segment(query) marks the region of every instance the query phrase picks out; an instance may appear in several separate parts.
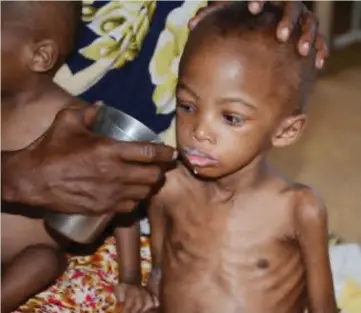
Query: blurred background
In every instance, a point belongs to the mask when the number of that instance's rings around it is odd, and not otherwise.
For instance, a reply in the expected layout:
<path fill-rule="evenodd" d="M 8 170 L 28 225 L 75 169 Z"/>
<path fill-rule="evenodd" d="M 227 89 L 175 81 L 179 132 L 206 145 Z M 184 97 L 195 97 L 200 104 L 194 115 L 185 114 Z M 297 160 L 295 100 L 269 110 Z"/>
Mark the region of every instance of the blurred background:
<path fill-rule="evenodd" d="M 320 23 L 320 30 L 326 37 L 331 48 L 330 56 L 315 88 L 309 106 L 309 124 L 300 142 L 290 148 L 274 151 L 271 156 L 272 161 L 279 169 L 283 170 L 293 178 L 316 188 L 324 199 L 329 210 L 329 223 L 330 231 L 340 235 L 344 240 L 361 242 L 361 1 L 306 1 L 306 5 L 318 15 Z"/>

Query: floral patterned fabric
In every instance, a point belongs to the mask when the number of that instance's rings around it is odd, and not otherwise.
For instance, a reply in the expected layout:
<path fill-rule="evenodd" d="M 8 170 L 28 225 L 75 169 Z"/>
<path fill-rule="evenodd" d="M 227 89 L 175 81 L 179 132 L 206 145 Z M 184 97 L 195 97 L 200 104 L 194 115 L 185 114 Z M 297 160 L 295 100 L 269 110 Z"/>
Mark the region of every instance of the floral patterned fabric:
<path fill-rule="evenodd" d="M 116 303 L 116 300 L 112 292 L 113 286 L 117 283 L 118 273 L 118 267 L 116 250 L 114 237 L 110 237 L 105 242 L 94 254 L 88 256 L 76 257 L 70 257 L 68 268 L 64 274 L 48 289 L 29 300 L 17 310 L 14 312 L 31 313 L 89 313 L 102 312 L 106 313 L 121 312 L 121 305 Z M 141 236 L 141 254 L 143 281 L 146 281 L 150 272 L 151 264 L 148 236 Z"/>
<path fill-rule="evenodd" d="M 166 143 L 174 145 L 173 121 L 175 106 L 174 92 L 176 84 L 179 60 L 188 36 L 187 23 L 199 8 L 206 5 L 206 1 L 120 1 L 83 1 L 83 29 L 75 52 L 64 66 L 58 72 L 54 78 L 55 82 L 74 95 L 82 98 L 91 103 L 101 100 L 108 105 L 118 108 L 140 120 L 162 136 Z M 114 237 L 110 237 L 92 256 L 70 256 L 67 270 L 51 287 L 31 299 L 14 312 L 64 313 L 121 312 L 121 306 L 116 304 L 112 291 L 113 285 L 117 283 L 118 269 Z M 141 250 L 143 281 L 147 279 L 151 265 L 149 245 L 149 226 L 146 219 L 141 224 L 142 233 L 141 240 Z"/>
<path fill-rule="evenodd" d="M 189 32 L 187 24 L 189 20 L 199 9 L 207 4 L 207 0 L 167 1 L 125 1 L 84 1 L 82 14 L 84 25 L 76 51 L 68 61 L 58 72 L 55 77 L 54 81 L 74 95 L 79 96 L 91 103 L 101 100 L 108 105 L 115 107 L 135 117 L 163 136 L 166 143 L 174 144 L 173 120 L 175 108 L 174 92 L 176 84 L 179 61 Z"/>

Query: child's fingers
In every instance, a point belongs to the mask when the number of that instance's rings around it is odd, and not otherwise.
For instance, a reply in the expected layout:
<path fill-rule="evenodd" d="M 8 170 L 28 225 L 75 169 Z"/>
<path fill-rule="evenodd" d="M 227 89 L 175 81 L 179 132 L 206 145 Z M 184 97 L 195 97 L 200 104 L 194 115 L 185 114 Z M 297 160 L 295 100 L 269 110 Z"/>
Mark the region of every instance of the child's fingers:
<path fill-rule="evenodd" d="M 113 292 L 118 302 L 123 303 L 124 303 L 125 299 L 126 285 L 124 284 L 117 284 L 119 285 L 115 285 L 113 289 Z"/>
<path fill-rule="evenodd" d="M 159 306 L 159 301 L 157 296 L 153 294 L 152 295 L 152 299 L 154 307 L 158 308 Z"/>
<path fill-rule="evenodd" d="M 132 297 L 127 297 L 126 302 L 125 300 L 124 305 L 123 312 L 121 313 L 136 313 L 140 311 L 136 311 L 137 307 L 136 306 L 136 299 L 135 299 Z"/>
<path fill-rule="evenodd" d="M 154 301 L 154 299 L 152 295 L 148 293 L 146 297 L 146 299 L 143 308 L 142 313 L 147 313 L 153 309 L 158 307 L 160 305 L 156 305 Z"/>
<path fill-rule="evenodd" d="M 137 297 L 132 297 L 130 300 L 131 303 L 129 305 L 129 313 L 143 313 L 144 311 L 144 304 L 143 299 L 139 298 L 139 296 Z M 127 304 L 128 300 L 126 300 L 125 307 Z M 128 313 L 127 311 L 126 313 Z"/>

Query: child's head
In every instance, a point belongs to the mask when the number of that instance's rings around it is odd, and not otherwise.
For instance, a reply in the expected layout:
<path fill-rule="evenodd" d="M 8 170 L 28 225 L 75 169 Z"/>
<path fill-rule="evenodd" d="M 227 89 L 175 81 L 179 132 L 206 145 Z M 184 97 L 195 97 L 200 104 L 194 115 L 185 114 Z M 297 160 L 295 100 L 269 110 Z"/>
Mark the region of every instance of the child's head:
<path fill-rule="evenodd" d="M 301 33 L 301 29 L 295 29 L 288 43 L 280 43 L 276 37 L 276 28 L 282 16 L 281 10 L 269 4 L 265 6 L 263 12 L 257 15 L 250 14 L 245 3 L 233 3 L 205 18 L 190 35 L 180 63 L 179 78 L 176 95 L 177 99 L 177 138 L 179 147 L 201 176 L 208 177 L 220 177 L 234 172 L 242 168 L 263 154 L 272 146 L 285 146 L 291 144 L 299 137 L 305 121 L 304 110 L 306 99 L 315 77 L 314 61 L 315 53 L 313 48 L 309 57 L 303 57 L 298 54 L 296 45 Z"/>
<path fill-rule="evenodd" d="M 81 2 L 77 1 L 1 1 L 1 54 L 2 68 L 1 72 L 2 80 L 2 92 L 15 93 L 20 90 L 27 89 L 30 84 L 34 84 L 34 79 L 46 77 L 50 80 L 57 70 L 63 63 L 73 48 L 81 16 Z"/>

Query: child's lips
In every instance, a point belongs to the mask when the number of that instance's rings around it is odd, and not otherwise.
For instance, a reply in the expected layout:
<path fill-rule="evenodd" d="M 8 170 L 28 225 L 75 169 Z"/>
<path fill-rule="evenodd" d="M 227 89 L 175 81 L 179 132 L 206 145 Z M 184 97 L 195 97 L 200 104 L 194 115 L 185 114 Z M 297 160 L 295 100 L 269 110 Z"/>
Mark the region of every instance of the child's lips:
<path fill-rule="evenodd" d="M 201 156 L 197 155 L 190 155 L 188 154 L 186 155 L 189 162 L 192 166 L 203 167 L 213 166 L 217 164 L 217 162 L 216 160 Z"/>
<path fill-rule="evenodd" d="M 192 166 L 203 167 L 213 166 L 217 164 L 219 162 L 211 156 L 197 149 L 191 148 L 184 148 L 183 150 L 188 161 Z"/>

